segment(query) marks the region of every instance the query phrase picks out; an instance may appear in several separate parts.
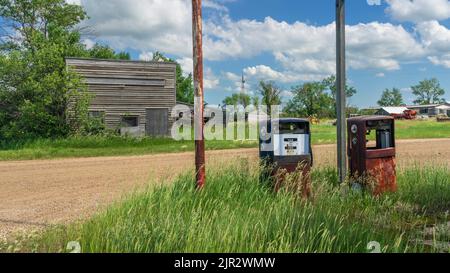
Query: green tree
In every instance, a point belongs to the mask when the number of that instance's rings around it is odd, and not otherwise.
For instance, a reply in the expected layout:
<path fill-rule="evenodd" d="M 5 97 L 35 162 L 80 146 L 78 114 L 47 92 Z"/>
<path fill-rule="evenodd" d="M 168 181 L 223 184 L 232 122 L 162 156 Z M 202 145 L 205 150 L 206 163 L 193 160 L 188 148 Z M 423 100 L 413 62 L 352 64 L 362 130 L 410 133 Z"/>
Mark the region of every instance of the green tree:
<path fill-rule="evenodd" d="M 382 95 L 380 100 L 378 101 L 378 105 L 381 106 L 387 107 L 388 106 L 399 106 L 404 104 L 403 98 L 402 94 L 400 90 L 396 88 L 394 88 L 391 90 L 386 88 Z"/>
<path fill-rule="evenodd" d="M 336 96 L 337 92 L 336 83 L 336 77 L 337 76 L 333 75 L 323 80 L 322 83 L 325 87 L 327 89 L 330 91 L 331 102 L 329 103 L 331 104 L 333 109 L 332 110 L 330 116 L 331 117 L 335 118 L 337 113 L 336 104 Z M 346 95 L 347 99 L 348 99 L 354 96 L 357 92 L 357 90 L 353 87 L 346 84 Z"/>
<path fill-rule="evenodd" d="M 97 43 L 92 48 L 87 51 L 87 57 L 93 58 L 104 59 L 128 60 L 132 59 L 131 58 L 130 54 L 127 52 L 122 52 L 116 53 L 113 49 L 108 46 L 101 45 Z"/>
<path fill-rule="evenodd" d="M 43 137 L 58 137 L 81 131 L 86 116 L 90 97 L 79 76 L 67 70 L 65 64 L 65 56 L 84 56 L 86 47 L 80 42 L 80 33 L 74 28 L 87 16 L 80 6 L 67 4 L 65 0 L 0 0 L 0 15 L 7 31 L 6 35 L 0 44 L 0 100 L 3 104 L 0 108 L 0 137 L 6 140 Z"/>
<path fill-rule="evenodd" d="M 334 99 L 336 96 L 337 91 L 336 86 L 336 77 L 337 76 L 333 75 L 329 77 L 324 79 L 322 82 L 322 83 L 325 87 L 331 91 L 331 94 Z M 347 98 L 350 98 L 354 96 L 357 92 L 357 90 L 353 87 L 346 84 L 346 94 Z"/>
<path fill-rule="evenodd" d="M 226 97 L 223 101 L 223 104 L 227 106 L 236 106 L 241 105 L 245 108 L 251 104 L 251 98 L 249 95 L 240 93 L 236 93 L 231 96 Z"/>
<path fill-rule="evenodd" d="M 260 81 L 259 86 L 259 93 L 262 98 L 261 105 L 267 107 L 267 114 L 271 116 L 271 106 L 274 106 L 281 105 L 282 100 L 281 99 L 281 89 L 272 81 Z"/>
<path fill-rule="evenodd" d="M 292 88 L 292 92 L 294 96 L 287 104 L 284 111 L 289 115 L 305 117 L 315 116 L 320 117 L 326 117 L 330 115 L 331 111 L 332 103 L 332 99 L 330 95 L 325 92 L 326 86 L 321 82 L 310 82 Z"/>
<path fill-rule="evenodd" d="M 162 62 L 172 62 L 176 63 L 177 88 L 176 93 L 177 101 L 193 104 L 194 102 L 194 94 L 193 77 L 192 73 L 185 76 L 181 67 L 181 65 L 174 60 L 166 57 L 160 52 L 156 52 L 153 56 L 153 61 Z"/>
<path fill-rule="evenodd" d="M 428 104 L 442 103 L 446 101 L 443 97 L 445 94 L 445 90 L 441 87 L 439 81 L 435 78 L 430 79 L 426 79 L 422 81 L 417 85 L 411 87 L 413 93 L 417 98 L 414 103 L 423 105 Z"/>
<path fill-rule="evenodd" d="M 256 95 L 252 97 L 252 103 L 257 109 L 260 105 L 260 97 Z"/>

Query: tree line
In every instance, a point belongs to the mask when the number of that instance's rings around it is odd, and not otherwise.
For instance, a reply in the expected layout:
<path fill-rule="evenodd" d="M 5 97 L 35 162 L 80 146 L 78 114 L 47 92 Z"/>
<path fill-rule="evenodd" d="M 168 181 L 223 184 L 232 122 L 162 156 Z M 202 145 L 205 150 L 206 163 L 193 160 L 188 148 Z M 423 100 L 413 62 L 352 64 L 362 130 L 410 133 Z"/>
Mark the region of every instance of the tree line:
<path fill-rule="evenodd" d="M 425 105 L 430 104 L 437 104 L 444 103 L 447 101 L 444 99 L 445 91 L 441 86 L 439 82 L 435 77 L 431 79 L 426 79 L 422 81 L 417 85 L 411 87 L 412 94 L 417 97 L 413 104 Z M 384 107 L 389 106 L 404 106 L 405 103 L 402 92 L 397 88 L 390 89 L 386 89 L 384 90 L 380 99 L 377 104 Z"/>
<path fill-rule="evenodd" d="M 294 117 L 310 117 L 314 116 L 320 118 L 332 118 L 336 117 L 336 76 L 331 76 L 321 81 L 309 82 L 291 87 L 290 93 L 292 94 L 292 98 L 283 106 L 283 115 L 288 115 Z M 274 105 L 282 105 L 282 89 L 273 81 L 260 81 L 257 90 L 257 94 L 252 97 L 247 94 L 237 93 L 227 97 L 223 101 L 223 105 L 242 105 L 246 107 L 251 104 L 257 106 L 262 105 L 268 107 Z M 354 96 L 357 92 L 355 88 L 347 85 L 346 92 L 348 98 Z M 355 109 L 349 106 L 348 109 Z"/>
<path fill-rule="evenodd" d="M 336 118 L 336 76 L 331 76 L 320 81 L 307 82 L 296 86 L 291 87 L 290 92 L 293 96 L 284 104 L 283 111 L 283 115 L 296 117 Z M 261 104 L 266 106 L 282 104 L 282 92 L 275 82 L 271 81 L 261 81 L 258 86 L 257 90 L 257 94 L 252 97 L 249 95 L 241 93 L 237 93 L 227 97 L 223 101 L 223 105 L 242 105 L 246 107 L 251 104 L 258 106 Z M 430 104 L 437 104 L 446 102 L 444 98 L 445 92 L 436 78 L 426 79 L 411 87 L 412 94 L 416 96 L 415 104 L 423 105 Z M 379 101 L 377 102 L 379 106 L 405 106 L 402 92 L 399 88 L 385 89 Z M 347 114 L 366 114 L 361 110 L 354 106 L 347 105 Z M 346 95 L 348 99 L 354 96 L 357 92 L 356 88 L 346 85 Z"/>

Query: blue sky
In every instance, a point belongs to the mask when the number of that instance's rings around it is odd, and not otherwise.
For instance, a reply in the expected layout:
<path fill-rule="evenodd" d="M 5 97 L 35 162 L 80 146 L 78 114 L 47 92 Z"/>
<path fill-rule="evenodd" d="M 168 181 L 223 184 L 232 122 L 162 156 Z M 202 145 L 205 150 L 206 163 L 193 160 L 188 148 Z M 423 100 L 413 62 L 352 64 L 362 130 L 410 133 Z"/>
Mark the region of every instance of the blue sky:
<path fill-rule="evenodd" d="M 440 80 L 443 87 L 448 90 L 446 98 L 450 101 L 450 69 L 435 66 L 425 60 L 412 64 L 403 64 L 401 70 L 385 72 L 374 69 L 355 70 L 351 68 L 348 72 L 348 78 L 352 85 L 357 88 L 358 94 L 350 100 L 352 104 L 362 107 L 367 107 L 375 105 L 380 96 L 382 89 L 395 87 L 403 89 L 404 99 L 411 104 L 415 97 L 407 90 L 410 86 L 414 85 L 420 80 L 425 78 L 436 77 Z M 268 0 L 248 0 L 246 1 L 235 1 L 226 5 L 229 10 L 230 17 L 234 20 L 250 19 L 260 21 L 269 16 L 276 20 L 291 23 L 298 21 L 318 26 L 334 23 L 335 17 L 334 1 L 325 0 L 313 1 L 281 0 L 276 1 Z M 365 0 L 347 1 L 347 24 L 354 25 L 361 23 L 379 22 L 401 24 L 394 20 L 385 12 L 386 4 L 375 6 L 368 5 Z M 270 55 L 263 54 L 254 58 L 237 60 L 230 63 L 226 62 L 207 62 L 207 64 L 215 70 L 226 70 L 239 74 L 244 67 L 262 64 L 277 67 L 276 63 Z M 208 92 L 207 99 L 216 103 L 220 102 L 222 94 L 218 92 Z M 403 27 L 413 30 L 414 24 L 407 22 L 402 22 Z M 289 89 L 291 84 L 280 84 L 284 88 Z M 379 73 L 384 73 L 384 77 L 380 78 L 375 75 Z M 449 20 L 442 22 L 448 26 Z"/>
<path fill-rule="evenodd" d="M 247 82 L 247 92 L 254 95 L 259 80 L 274 80 L 284 91 L 284 101 L 291 99 L 290 88 L 306 81 L 319 80 L 335 72 L 335 35 L 334 31 L 335 11 L 335 0 L 300 1 L 296 0 L 204 0 L 205 98 L 211 104 L 220 104 L 224 97 L 240 91 L 240 75 L 244 72 Z M 409 88 L 425 78 L 437 77 L 446 91 L 446 99 L 450 102 L 450 0 L 347 0 L 348 81 L 359 91 L 351 100 L 350 104 L 361 107 L 375 106 L 384 88 L 398 87 L 402 90 L 406 102 L 411 103 L 414 99 Z M 160 51 L 179 61 L 187 72 L 192 71 L 191 24 L 191 9 L 189 0 L 67 0 L 84 6 L 90 18 L 86 23 L 93 31 L 91 35 L 83 37 L 88 46 L 96 42 L 107 44 L 118 50 L 128 50 L 135 59 L 148 60 L 155 51 Z M 368 2 L 377 3 L 371 6 Z"/>
<path fill-rule="evenodd" d="M 348 74 L 349 82 L 358 89 L 358 94 L 350 100 L 352 104 L 362 107 L 366 107 L 375 105 L 383 89 L 393 87 L 402 88 L 405 100 L 410 104 L 415 97 L 407 89 L 423 78 L 437 77 L 447 92 L 446 98 L 450 100 L 450 68 L 435 66 L 425 59 L 415 62 L 402 64 L 401 69 L 386 72 L 378 69 L 349 69 Z M 285 21 L 292 24 L 298 21 L 317 26 L 333 23 L 335 19 L 334 1 L 325 0 L 313 1 L 281 0 L 276 1 L 268 0 L 248 0 L 246 1 L 237 1 L 226 4 L 231 18 L 236 21 L 246 19 L 262 21 L 269 16 L 278 21 Z M 410 22 L 399 22 L 391 17 L 386 11 L 387 3 L 380 5 L 369 5 L 366 1 L 361 0 L 357 1 L 347 1 L 347 24 L 352 25 L 374 22 L 399 24 L 413 33 L 415 24 Z M 228 70 L 238 74 L 243 67 L 264 64 L 277 68 L 277 64 L 270 55 L 263 54 L 253 58 L 242 60 L 237 60 L 230 63 L 214 62 L 206 62 L 215 70 Z M 221 94 L 216 94 L 210 91 L 207 98 L 217 103 L 221 98 Z M 450 22 L 447 18 L 440 23 L 449 27 Z M 377 77 L 377 73 L 383 73 L 384 77 Z M 283 84 L 283 88 L 289 88 L 289 84 Z"/>

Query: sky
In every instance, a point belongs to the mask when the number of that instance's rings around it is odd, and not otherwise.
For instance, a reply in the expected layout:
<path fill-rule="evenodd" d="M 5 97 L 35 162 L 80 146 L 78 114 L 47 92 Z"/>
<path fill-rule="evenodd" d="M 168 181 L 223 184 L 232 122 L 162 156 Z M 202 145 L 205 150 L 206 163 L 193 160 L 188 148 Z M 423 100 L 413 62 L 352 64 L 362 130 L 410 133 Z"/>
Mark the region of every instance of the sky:
<path fill-rule="evenodd" d="M 292 98 L 291 87 L 310 81 L 320 80 L 335 73 L 335 0 L 203 0 L 204 30 L 205 99 L 210 104 L 220 104 L 224 98 L 241 90 L 241 75 L 245 74 L 247 94 L 256 94 L 258 82 L 262 80 L 274 80 L 283 91 L 283 102 Z M 351 100 L 350 104 L 361 108 L 375 106 L 385 88 L 399 88 L 402 92 L 406 103 L 411 104 L 414 98 L 410 87 L 427 78 L 438 78 L 446 92 L 446 99 L 450 102 L 450 0 L 347 0 L 346 19 L 348 82 L 359 91 Z M 177 60 L 187 74 L 192 71 L 191 0 L 66 0 L 83 6 L 90 17 L 84 24 L 90 27 L 90 34 L 82 37 L 87 46 L 91 46 L 96 42 L 108 45 L 117 50 L 130 52 L 133 59 L 149 60 L 154 52 L 159 51 Z"/>

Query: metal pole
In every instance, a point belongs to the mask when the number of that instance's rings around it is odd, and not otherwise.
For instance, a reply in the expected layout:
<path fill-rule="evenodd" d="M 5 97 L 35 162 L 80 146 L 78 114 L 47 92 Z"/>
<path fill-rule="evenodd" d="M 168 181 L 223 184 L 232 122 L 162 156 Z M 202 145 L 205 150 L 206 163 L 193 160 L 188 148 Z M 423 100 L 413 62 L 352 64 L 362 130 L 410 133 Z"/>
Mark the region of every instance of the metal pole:
<path fill-rule="evenodd" d="M 345 0 L 336 0 L 336 64 L 337 70 L 336 89 L 337 127 L 337 150 L 338 164 L 339 178 L 341 183 L 345 182 L 347 174 L 346 137 L 346 73 L 345 50 Z"/>
<path fill-rule="evenodd" d="M 192 0 L 193 41 L 194 81 L 195 95 L 195 129 L 194 127 L 195 135 L 195 154 L 196 176 L 196 184 L 199 189 L 204 187 L 206 178 L 205 169 L 205 152 L 204 129 L 204 103 L 203 80 L 203 62 L 202 39 L 202 0 Z"/>

